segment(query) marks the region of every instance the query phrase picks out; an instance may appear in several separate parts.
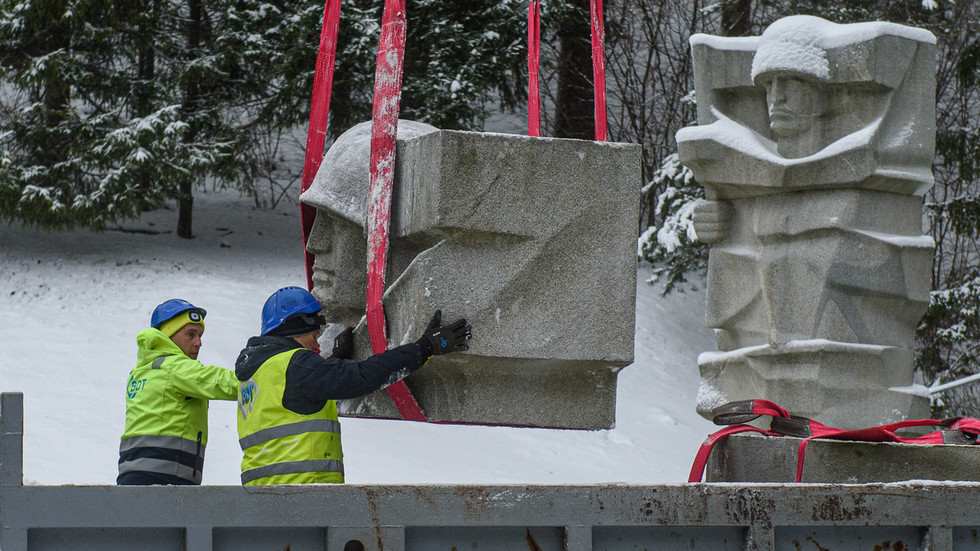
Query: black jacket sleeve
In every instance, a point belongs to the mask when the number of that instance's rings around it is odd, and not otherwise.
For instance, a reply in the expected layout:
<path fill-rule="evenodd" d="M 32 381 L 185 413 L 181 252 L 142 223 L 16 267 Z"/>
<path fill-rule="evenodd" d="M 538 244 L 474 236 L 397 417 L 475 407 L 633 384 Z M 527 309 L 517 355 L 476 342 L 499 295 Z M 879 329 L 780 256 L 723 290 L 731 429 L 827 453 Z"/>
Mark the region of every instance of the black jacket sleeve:
<path fill-rule="evenodd" d="M 362 361 L 348 360 L 333 357 L 323 358 L 314 352 L 306 350 L 297 351 L 292 357 L 286 371 L 286 386 L 283 397 L 283 407 L 300 414 L 311 414 L 322 409 L 327 401 L 354 398 L 368 394 L 380 389 L 388 381 L 391 374 L 401 370 L 414 371 L 420 368 L 427 360 L 416 343 L 410 343 L 370 357 Z"/>

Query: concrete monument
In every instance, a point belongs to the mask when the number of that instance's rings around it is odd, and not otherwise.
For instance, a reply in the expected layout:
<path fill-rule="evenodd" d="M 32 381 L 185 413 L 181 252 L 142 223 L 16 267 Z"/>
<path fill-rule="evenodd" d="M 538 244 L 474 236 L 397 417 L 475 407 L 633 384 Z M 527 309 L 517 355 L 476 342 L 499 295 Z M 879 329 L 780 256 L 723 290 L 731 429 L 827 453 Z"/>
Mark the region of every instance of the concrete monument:
<path fill-rule="evenodd" d="M 839 25 L 812 16 L 793 16 L 776 21 L 759 37 L 727 38 L 698 35 L 692 36 L 699 124 L 677 133 L 680 159 L 704 186 L 706 200 L 695 207 L 694 222 L 698 239 L 710 244 L 706 324 L 716 330 L 719 352 L 706 352 L 698 358 L 702 380 L 697 409 L 709 418 L 711 408 L 732 400 L 763 398 L 775 401 L 793 413 L 818 419 L 825 424 L 852 428 L 929 415 L 924 389 L 913 385 L 913 332 L 929 300 L 929 279 L 934 243 L 922 230 L 922 195 L 931 187 L 935 128 L 935 38 L 928 31 L 882 22 Z"/>
<path fill-rule="evenodd" d="M 439 422 L 596 429 L 614 426 L 617 371 L 632 362 L 635 315 L 635 224 L 639 209 L 640 149 L 637 145 L 440 130 L 412 121 L 399 121 L 385 305 L 390 345 L 395 346 L 418 336 L 437 307 L 443 309 L 443 319 L 467 318 L 475 333 L 468 352 L 432 358 L 425 367 L 404 379 L 429 420 Z M 356 355 L 366 358 L 370 349 L 362 317 L 365 309 L 366 225 L 369 173 L 370 123 L 362 123 L 340 136 L 326 154 L 314 182 L 300 200 L 317 208 L 317 217 L 306 248 L 315 255 L 313 292 L 333 321 L 356 326 Z M 384 391 L 338 404 L 344 415 L 397 418 L 398 412 Z"/>

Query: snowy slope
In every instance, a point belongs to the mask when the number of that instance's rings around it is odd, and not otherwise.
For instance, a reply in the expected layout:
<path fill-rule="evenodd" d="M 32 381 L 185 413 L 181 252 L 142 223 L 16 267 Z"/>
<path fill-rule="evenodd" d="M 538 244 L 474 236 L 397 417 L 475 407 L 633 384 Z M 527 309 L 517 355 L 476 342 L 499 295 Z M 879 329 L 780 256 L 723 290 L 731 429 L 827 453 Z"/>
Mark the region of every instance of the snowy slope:
<path fill-rule="evenodd" d="M 115 481 L 118 442 L 124 423 L 124 392 L 127 375 L 135 360 L 135 334 L 147 325 L 153 306 L 169 298 L 182 297 L 209 310 L 201 361 L 230 368 L 246 339 L 258 332 L 260 307 L 267 296 L 282 285 L 305 285 L 297 208 L 282 205 L 279 211 L 254 210 L 249 200 L 227 192 L 198 194 L 195 204 L 195 240 L 181 240 L 172 233 L 177 214 L 169 209 L 148 213 L 138 222 L 123 225 L 127 231 L 48 233 L 0 224 L 0 391 L 25 393 L 25 480 L 32 484 L 109 484 Z M 714 349 L 713 334 L 703 327 L 704 292 L 677 293 L 663 300 L 655 288 L 644 283 L 649 269 L 639 268 L 635 364 L 620 372 L 616 428 L 605 432 L 429 425 L 398 421 L 343 419 L 346 474 L 350 483 L 664 483 L 684 481 L 697 447 L 714 426 L 694 413 L 698 352 Z M 204 484 L 238 484 L 240 457 L 232 402 L 212 402 Z"/>

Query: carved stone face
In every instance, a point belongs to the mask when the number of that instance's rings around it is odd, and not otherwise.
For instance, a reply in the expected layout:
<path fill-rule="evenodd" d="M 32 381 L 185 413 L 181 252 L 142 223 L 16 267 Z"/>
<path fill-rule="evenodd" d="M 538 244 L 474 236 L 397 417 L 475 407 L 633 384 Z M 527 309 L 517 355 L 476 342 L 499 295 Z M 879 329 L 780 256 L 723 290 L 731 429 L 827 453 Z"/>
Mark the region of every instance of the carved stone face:
<path fill-rule="evenodd" d="M 773 133 L 778 137 L 791 137 L 807 132 L 812 128 L 815 118 L 820 116 L 822 111 L 822 103 L 819 90 L 816 84 L 798 77 L 787 75 L 779 75 L 770 80 L 767 84 L 767 97 L 768 107 Z"/>
<path fill-rule="evenodd" d="M 303 203 L 316 208 L 317 212 L 307 243 L 307 251 L 315 256 L 312 293 L 322 305 L 328 321 L 356 325 L 366 310 L 367 253 L 366 226 L 370 177 L 370 150 L 372 123 L 367 121 L 354 126 L 339 137 L 325 154 L 316 176 L 310 186 L 299 198 Z M 400 120 L 398 124 L 398 141 L 436 131 L 435 127 L 415 121 Z M 393 239 L 389 252 L 395 247 Z"/>
<path fill-rule="evenodd" d="M 826 108 L 825 91 L 815 82 L 790 73 L 775 75 L 765 83 L 771 132 L 778 143 L 780 154 L 790 158 L 803 157 L 817 152 L 825 146 L 822 126 Z"/>
<path fill-rule="evenodd" d="M 314 295 L 323 307 L 328 321 L 355 325 L 365 310 L 366 280 L 366 239 L 360 226 L 325 209 L 319 209 L 307 242 L 307 251 L 316 257 L 313 269 Z"/>

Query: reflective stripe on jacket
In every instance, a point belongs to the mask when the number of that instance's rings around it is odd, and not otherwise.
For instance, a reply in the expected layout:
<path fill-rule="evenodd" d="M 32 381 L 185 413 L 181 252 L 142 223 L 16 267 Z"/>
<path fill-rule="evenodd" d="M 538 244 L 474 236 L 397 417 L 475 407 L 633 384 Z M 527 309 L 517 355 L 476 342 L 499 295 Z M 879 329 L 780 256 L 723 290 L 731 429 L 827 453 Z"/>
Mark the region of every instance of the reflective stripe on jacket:
<path fill-rule="evenodd" d="M 120 448 L 119 474 L 136 471 L 157 473 L 175 476 L 189 481 L 195 484 L 200 484 L 202 480 L 204 456 L 204 446 L 199 442 L 178 437 L 145 435 L 121 440 Z"/>
<path fill-rule="evenodd" d="M 284 407 L 282 403 L 286 382 L 286 370 L 293 355 L 301 349 L 291 349 L 272 356 L 261 365 L 248 380 L 240 383 L 237 423 L 241 446 L 243 453 L 241 483 L 248 485 L 319 483 L 343 483 L 344 475 L 340 428 L 335 401 L 329 399 L 320 411 L 307 415 L 296 413 Z"/>
<path fill-rule="evenodd" d="M 174 476 L 197 484 L 201 484 L 207 437 L 208 399 L 234 400 L 237 395 L 237 377 L 229 370 L 214 366 L 208 366 L 186 356 L 172 340 L 157 329 L 150 328 L 140 332 L 137 338 L 138 348 L 137 366 L 131 371 L 126 391 L 126 426 L 120 444 L 119 474 L 138 471 Z"/>

